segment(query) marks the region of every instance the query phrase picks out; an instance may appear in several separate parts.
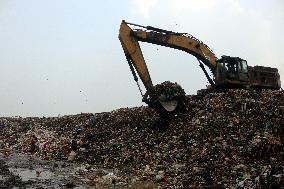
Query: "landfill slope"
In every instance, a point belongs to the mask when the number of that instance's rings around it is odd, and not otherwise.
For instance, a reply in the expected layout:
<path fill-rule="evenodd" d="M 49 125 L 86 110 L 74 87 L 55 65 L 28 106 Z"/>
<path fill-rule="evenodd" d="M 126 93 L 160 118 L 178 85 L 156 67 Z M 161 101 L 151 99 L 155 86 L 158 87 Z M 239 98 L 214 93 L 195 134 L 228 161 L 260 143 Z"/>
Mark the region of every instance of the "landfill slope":
<path fill-rule="evenodd" d="M 261 91 L 245 90 L 236 89 L 221 93 L 213 93 L 202 96 L 187 96 L 185 104 L 185 109 L 182 113 L 167 120 L 161 120 L 153 110 L 147 107 L 124 108 L 113 111 L 93 114 L 83 114 L 59 117 L 39 118 L 0 118 L 0 148 L 4 154 L 10 149 L 30 153 L 43 159 L 67 160 L 71 151 L 70 139 L 78 143 L 78 151 L 74 161 L 86 163 L 119 170 L 122 177 L 124 175 L 134 177 L 138 180 L 144 180 L 153 181 L 162 186 L 184 187 L 215 186 L 229 188 L 244 187 L 281 188 L 284 184 L 284 92 L 268 90 Z"/>

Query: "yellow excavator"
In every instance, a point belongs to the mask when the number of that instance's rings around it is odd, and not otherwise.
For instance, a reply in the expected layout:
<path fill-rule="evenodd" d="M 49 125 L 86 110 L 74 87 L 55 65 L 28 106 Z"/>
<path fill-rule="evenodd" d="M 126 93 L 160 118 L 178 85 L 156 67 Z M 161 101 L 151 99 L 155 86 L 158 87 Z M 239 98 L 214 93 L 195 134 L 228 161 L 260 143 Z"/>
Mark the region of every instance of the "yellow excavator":
<path fill-rule="evenodd" d="M 280 76 L 277 68 L 273 68 L 261 66 L 256 66 L 252 67 L 247 65 L 247 61 L 238 57 L 223 56 L 218 59 L 211 49 L 205 44 L 190 34 L 184 33 L 179 33 L 158 28 L 150 26 L 144 26 L 127 22 L 123 20 L 120 26 L 119 34 L 119 38 L 127 60 L 135 80 L 137 83 L 142 96 L 142 101 L 157 109 L 161 109 L 161 106 L 166 112 L 171 112 L 176 110 L 180 102 L 180 98 L 170 98 L 174 95 L 167 95 L 166 90 L 171 91 L 178 91 L 180 96 L 184 93 L 178 84 L 174 84 L 172 83 L 164 88 L 165 92 L 163 92 L 163 88 L 159 86 L 159 94 L 154 94 L 158 92 L 153 84 L 146 64 L 138 41 L 140 41 L 172 48 L 184 51 L 196 57 L 200 66 L 209 82 L 212 89 L 222 90 L 232 88 L 272 89 L 279 90 L 281 87 Z M 146 94 L 143 94 L 139 85 L 136 72 L 146 88 Z M 208 67 L 212 74 L 212 79 L 206 70 L 204 65 Z M 176 90 L 171 86 L 175 86 Z M 169 86 L 172 89 L 168 90 Z"/>

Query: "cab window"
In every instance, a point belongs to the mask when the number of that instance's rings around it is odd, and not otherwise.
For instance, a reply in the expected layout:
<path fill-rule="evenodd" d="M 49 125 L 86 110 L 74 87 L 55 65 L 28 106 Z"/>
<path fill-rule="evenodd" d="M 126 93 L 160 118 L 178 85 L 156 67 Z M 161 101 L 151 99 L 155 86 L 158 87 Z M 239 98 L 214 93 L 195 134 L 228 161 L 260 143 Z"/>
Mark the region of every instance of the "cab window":
<path fill-rule="evenodd" d="M 238 71 L 241 72 L 243 71 L 242 62 L 238 62 Z"/>
<path fill-rule="evenodd" d="M 226 67 L 229 72 L 236 72 L 237 68 L 236 70 L 237 67 L 237 64 L 233 63 L 226 63 Z"/>
<path fill-rule="evenodd" d="M 245 60 L 242 60 L 242 69 L 244 73 L 247 73 L 248 72 L 248 68 L 247 63 Z"/>

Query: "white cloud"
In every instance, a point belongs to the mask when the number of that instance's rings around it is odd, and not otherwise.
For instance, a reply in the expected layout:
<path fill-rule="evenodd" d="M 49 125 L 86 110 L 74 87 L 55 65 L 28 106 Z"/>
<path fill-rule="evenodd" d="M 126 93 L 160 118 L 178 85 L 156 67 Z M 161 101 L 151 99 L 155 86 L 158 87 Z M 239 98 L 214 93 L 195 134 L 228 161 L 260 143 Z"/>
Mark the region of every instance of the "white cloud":
<path fill-rule="evenodd" d="M 244 9 L 241 5 L 239 0 L 229 0 L 229 4 L 230 3 L 232 7 L 234 7 L 235 10 L 239 11 L 243 11 Z"/>
<path fill-rule="evenodd" d="M 133 7 L 132 12 L 135 14 L 142 15 L 144 17 L 149 17 L 150 15 L 150 11 L 157 5 L 159 0 L 135 0 L 131 1 L 133 2 Z"/>
<path fill-rule="evenodd" d="M 208 10 L 212 8 L 215 5 L 218 0 L 174 0 L 176 1 L 171 1 L 172 5 L 171 7 L 176 11 L 177 11 L 177 13 L 181 11 L 193 11 L 195 12 Z"/>
<path fill-rule="evenodd" d="M 198 12 L 207 11 L 213 9 L 217 4 L 222 3 L 226 3 L 230 9 L 231 8 L 240 11 L 244 10 L 243 9 L 240 4 L 239 0 L 173 0 L 175 1 L 169 0 L 143 0 L 145 1 L 137 0 L 133 0 L 132 3 L 132 7 L 131 9 L 134 14 L 148 18 L 151 14 L 151 13 L 155 12 L 157 8 L 164 9 L 165 12 L 169 11 L 175 14 L 179 14 L 187 12 Z"/>

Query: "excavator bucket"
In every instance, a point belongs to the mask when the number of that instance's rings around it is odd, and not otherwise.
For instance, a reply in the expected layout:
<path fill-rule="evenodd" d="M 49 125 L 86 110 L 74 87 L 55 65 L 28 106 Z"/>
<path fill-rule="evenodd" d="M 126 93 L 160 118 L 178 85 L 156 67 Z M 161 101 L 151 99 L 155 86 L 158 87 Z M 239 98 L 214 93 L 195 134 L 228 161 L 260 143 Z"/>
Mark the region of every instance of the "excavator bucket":
<path fill-rule="evenodd" d="M 176 109 L 178 105 L 178 101 L 177 100 L 165 101 L 159 100 L 160 103 L 166 111 L 171 112 L 172 112 Z"/>
<path fill-rule="evenodd" d="M 185 93 L 181 86 L 176 83 L 172 83 L 172 82 L 167 81 L 160 84 L 156 85 L 151 89 L 151 93 L 149 94 L 150 98 L 150 104 L 152 104 L 154 109 L 155 109 L 159 112 L 166 114 L 170 114 L 176 112 L 175 110 L 179 109 L 179 106 L 183 104 L 184 96 L 185 98 Z"/>

